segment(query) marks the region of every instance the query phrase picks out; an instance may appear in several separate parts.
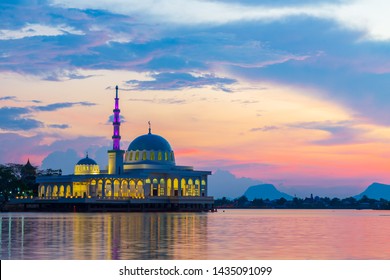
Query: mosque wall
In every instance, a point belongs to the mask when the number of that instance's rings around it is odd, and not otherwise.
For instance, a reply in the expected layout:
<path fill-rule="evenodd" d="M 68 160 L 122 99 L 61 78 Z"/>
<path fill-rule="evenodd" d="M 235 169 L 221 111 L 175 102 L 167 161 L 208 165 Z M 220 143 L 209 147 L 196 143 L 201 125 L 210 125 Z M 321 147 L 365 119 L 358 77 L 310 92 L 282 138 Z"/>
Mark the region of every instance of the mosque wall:
<path fill-rule="evenodd" d="M 83 181 L 76 181 L 72 183 L 41 183 L 38 188 L 39 197 L 48 199 L 52 198 L 75 197 L 86 197 L 109 198 L 117 199 L 122 198 L 136 198 L 141 199 L 147 197 L 159 197 L 166 196 L 170 197 L 179 196 L 202 197 L 207 196 L 207 175 L 190 177 L 170 176 L 156 174 L 145 179 L 137 178 L 90 178 Z"/>

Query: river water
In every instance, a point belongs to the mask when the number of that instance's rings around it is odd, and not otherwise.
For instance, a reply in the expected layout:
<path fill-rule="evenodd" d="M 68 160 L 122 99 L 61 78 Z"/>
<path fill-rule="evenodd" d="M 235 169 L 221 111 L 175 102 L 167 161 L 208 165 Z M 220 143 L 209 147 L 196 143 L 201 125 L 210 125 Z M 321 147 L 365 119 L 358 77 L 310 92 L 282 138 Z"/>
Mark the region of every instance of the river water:
<path fill-rule="evenodd" d="M 358 210 L 227 210 L 214 213 L 0 213 L 0 238 L 1 244 L 0 259 L 33 259 L 37 260 L 66 259 L 76 260 L 133 259 L 147 260 L 152 259 L 199 259 L 203 260 L 216 259 L 260 259 L 281 260 L 285 259 L 332 260 L 355 259 L 390 259 L 390 211 Z"/>

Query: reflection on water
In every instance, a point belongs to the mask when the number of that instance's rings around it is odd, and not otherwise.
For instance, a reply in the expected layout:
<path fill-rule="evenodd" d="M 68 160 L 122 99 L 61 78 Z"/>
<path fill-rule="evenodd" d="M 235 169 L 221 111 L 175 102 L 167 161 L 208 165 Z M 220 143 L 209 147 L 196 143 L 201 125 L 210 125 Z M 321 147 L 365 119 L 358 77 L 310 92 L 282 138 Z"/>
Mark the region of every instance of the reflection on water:
<path fill-rule="evenodd" d="M 388 239 L 390 232 L 390 214 L 384 211 L 330 210 L 227 210 L 216 213 L 1 213 L 0 218 L 0 259 L 390 259 L 390 243 Z"/>
<path fill-rule="evenodd" d="M 1 259 L 172 259 L 176 257 L 183 259 L 194 259 L 200 254 L 201 246 L 208 243 L 204 241 L 207 234 L 207 214 L 185 213 L 106 213 L 102 214 L 66 213 L 43 214 L 39 213 L 15 213 L 1 216 Z"/>

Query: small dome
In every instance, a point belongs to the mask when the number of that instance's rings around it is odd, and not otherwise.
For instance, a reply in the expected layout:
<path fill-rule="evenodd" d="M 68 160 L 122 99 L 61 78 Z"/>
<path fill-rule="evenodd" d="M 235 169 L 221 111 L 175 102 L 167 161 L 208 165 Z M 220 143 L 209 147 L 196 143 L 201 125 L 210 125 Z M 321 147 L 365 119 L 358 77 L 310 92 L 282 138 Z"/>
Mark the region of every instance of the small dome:
<path fill-rule="evenodd" d="M 131 142 L 128 148 L 128 151 L 141 151 L 145 150 L 147 151 L 151 150 L 156 151 L 172 151 L 172 149 L 168 141 L 162 137 L 161 136 L 149 133 L 150 134 L 141 135 Z"/>
<path fill-rule="evenodd" d="M 86 156 L 86 157 L 78 161 L 78 162 L 75 166 L 74 170 L 74 174 L 77 175 L 95 174 L 99 174 L 100 173 L 100 169 L 98 163 L 97 165 L 96 161 L 88 157 L 88 153 Z"/>
<path fill-rule="evenodd" d="M 77 165 L 97 165 L 96 161 L 95 161 L 92 159 L 88 157 L 88 154 L 86 157 L 78 161 Z"/>

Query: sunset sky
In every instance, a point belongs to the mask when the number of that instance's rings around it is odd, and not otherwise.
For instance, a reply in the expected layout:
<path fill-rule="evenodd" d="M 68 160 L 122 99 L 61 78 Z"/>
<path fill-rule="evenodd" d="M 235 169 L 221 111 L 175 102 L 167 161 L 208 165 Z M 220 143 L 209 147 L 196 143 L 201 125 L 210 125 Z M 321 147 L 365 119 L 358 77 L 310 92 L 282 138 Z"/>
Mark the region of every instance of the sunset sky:
<path fill-rule="evenodd" d="M 32 163 L 43 168 L 62 168 L 65 172 L 72 172 L 73 165 L 88 152 L 104 169 L 106 162 L 106 150 L 111 146 L 112 126 L 110 122 L 115 97 L 115 85 L 119 86 L 121 115 L 124 121 L 121 127 L 122 149 L 126 149 L 132 139 L 147 132 L 149 120 L 153 132 L 166 138 L 174 149 L 177 164 L 192 165 L 197 169 L 228 171 L 237 177 L 246 177 L 273 184 L 282 189 L 327 189 L 330 197 L 334 189 L 346 188 L 354 195 L 373 182 L 390 183 L 390 2 L 385 0 L 317 0 L 243 0 L 185 0 L 104 0 L 57 0 L 13 1 L 1 0 L 0 6 L 0 163 L 16 162 L 23 163 L 29 158 Z"/>

